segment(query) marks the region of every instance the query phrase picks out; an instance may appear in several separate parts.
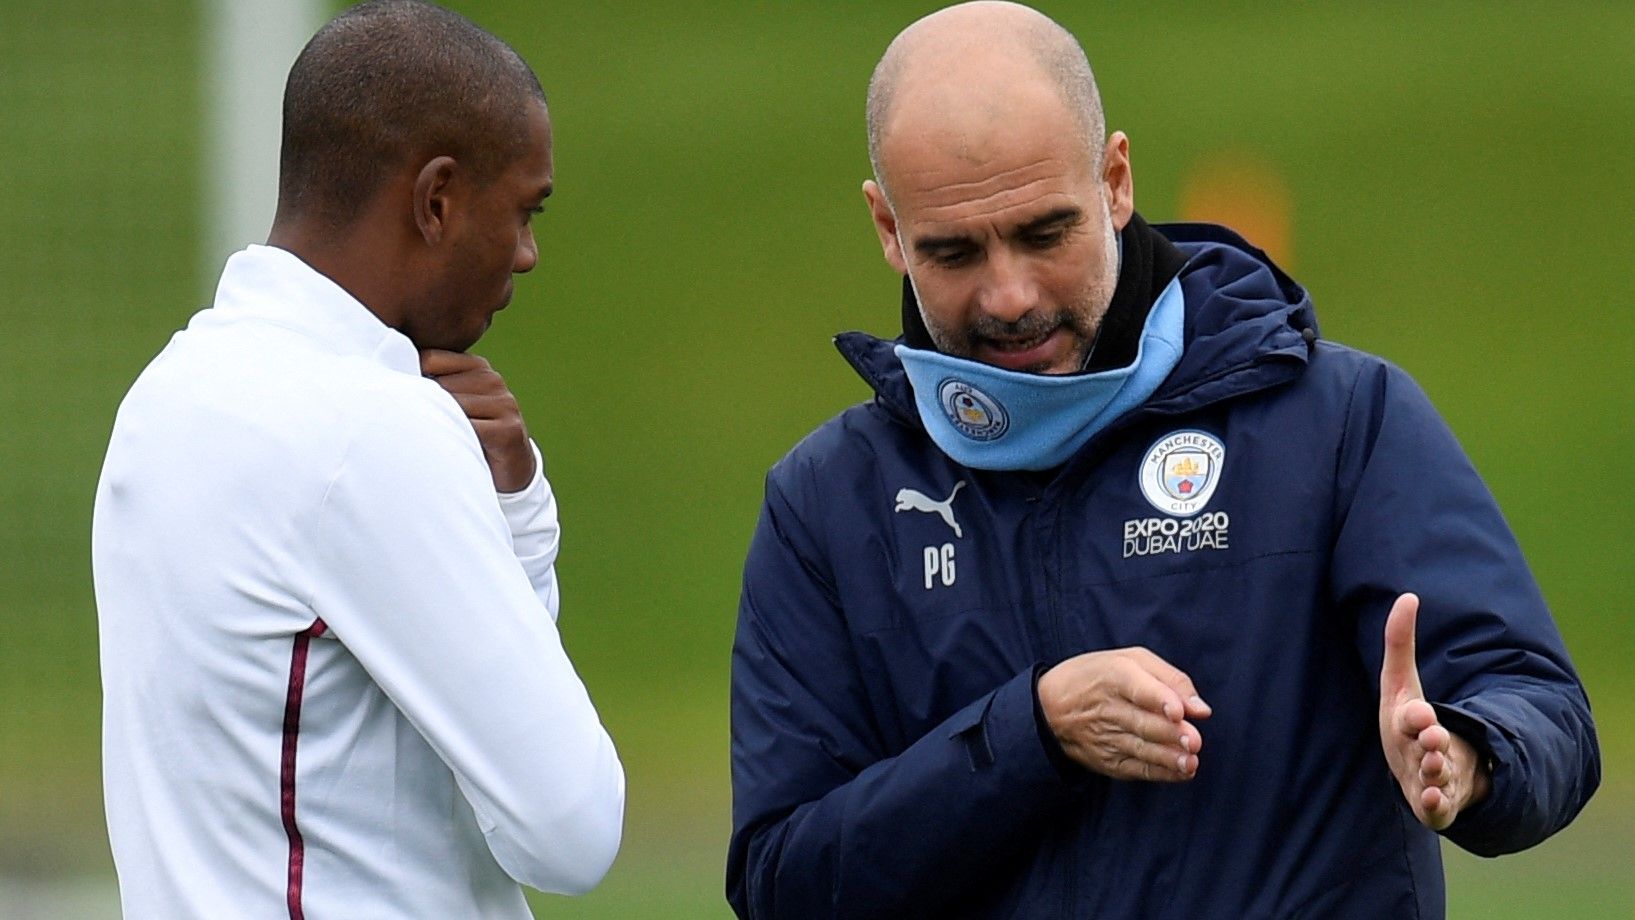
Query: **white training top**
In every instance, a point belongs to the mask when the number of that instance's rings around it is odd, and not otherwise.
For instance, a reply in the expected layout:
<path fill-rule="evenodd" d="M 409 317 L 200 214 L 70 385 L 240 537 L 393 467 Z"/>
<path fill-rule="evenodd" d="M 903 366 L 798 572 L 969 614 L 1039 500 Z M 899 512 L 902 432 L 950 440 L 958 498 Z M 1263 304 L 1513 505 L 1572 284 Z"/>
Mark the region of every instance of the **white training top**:
<path fill-rule="evenodd" d="M 547 891 L 582 894 L 602 879 L 619 845 L 624 797 L 623 768 L 556 631 L 558 524 L 554 497 L 541 471 L 525 491 L 497 497 L 477 437 L 455 400 L 420 374 L 417 350 L 338 286 L 284 250 L 253 245 L 228 261 L 213 308 L 198 313 L 139 377 L 119 409 L 96 498 L 92 552 L 101 639 L 106 810 L 126 918 L 529 918 L 519 882 Z"/>

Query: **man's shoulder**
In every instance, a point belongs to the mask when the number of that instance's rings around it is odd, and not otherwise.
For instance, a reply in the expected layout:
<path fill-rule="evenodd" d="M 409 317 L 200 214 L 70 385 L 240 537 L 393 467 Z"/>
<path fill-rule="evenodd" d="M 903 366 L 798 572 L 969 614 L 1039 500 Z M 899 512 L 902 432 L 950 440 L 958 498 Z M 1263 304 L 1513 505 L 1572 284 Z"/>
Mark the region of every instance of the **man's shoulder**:
<path fill-rule="evenodd" d="M 1330 373 L 1343 375 L 1359 373 L 1371 369 L 1383 369 L 1392 366 L 1388 360 L 1378 355 L 1356 347 L 1325 338 L 1317 341 L 1314 346 L 1316 359 L 1312 363 L 1312 367 Z"/>
<path fill-rule="evenodd" d="M 832 417 L 800 440 L 773 466 L 769 476 L 774 483 L 787 487 L 802 479 L 847 476 L 872 465 L 884 445 L 912 436 L 917 432 L 896 419 L 876 402 L 870 401 L 851 406 Z"/>
<path fill-rule="evenodd" d="M 294 330 L 259 322 L 200 322 L 177 334 L 141 374 L 121 404 L 119 416 L 128 424 L 155 422 L 190 440 L 257 466 L 270 466 L 288 475 L 311 461 L 326 469 L 361 431 L 413 444 L 442 434 L 462 440 L 469 433 L 456 404 L 431 381 L 387 366 L 369 356 L 338 352 Z"/>
<path fill-rule="evenodd" d="M 1345 394 L 1347 404 L 1357 400 L 1374 401 L 1395 399 L 1410 393 L 1421 394 L 1420 387 L 1409 372 L 1388 358 L 1351 346 L 1324 339 L 1316 343 L 1313 357 L 1305 376 L 1307 384 Z"/>

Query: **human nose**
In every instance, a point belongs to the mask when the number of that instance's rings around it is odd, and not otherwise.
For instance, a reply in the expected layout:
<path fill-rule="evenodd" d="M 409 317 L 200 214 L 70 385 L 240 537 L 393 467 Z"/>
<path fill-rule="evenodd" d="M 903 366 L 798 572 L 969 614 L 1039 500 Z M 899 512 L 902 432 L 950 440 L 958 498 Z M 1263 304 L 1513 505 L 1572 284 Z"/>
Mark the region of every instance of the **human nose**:
<path fill-rule="evenodd" d="M 1015 323 L 1037 307 L 1037 287 L 1023 260 L 1011 254 L 1003 252 L 988 259 L 986 273 L 979 296 L 978 305 L 984 313 L 1006 323 Z"/>
<path fill-rule="evenodd" d="M 530 271 L 538 264 L 538 247 L 531 227 L 525 225 L 519 238 L 518 245 L 514 258 L 513 273 L 526 273 Z"/>

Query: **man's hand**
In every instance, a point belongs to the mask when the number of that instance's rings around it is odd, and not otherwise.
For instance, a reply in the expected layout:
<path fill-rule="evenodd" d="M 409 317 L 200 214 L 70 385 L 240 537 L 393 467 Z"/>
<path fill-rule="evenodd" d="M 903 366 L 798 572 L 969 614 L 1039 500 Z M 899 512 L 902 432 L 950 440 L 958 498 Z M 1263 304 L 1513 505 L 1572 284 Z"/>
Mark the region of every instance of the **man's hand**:
<path fill-rule="evenodd" d="M 1415 657 L 1415 633 L 1419 601 L 1416 594 L 1402 594 L 1394 604 L 1385 625 L 1379 723 L 1384 752 L 1393 773 L 1419 822 L 1436 831 L 1448 828 L 1462 810 L 1479 802 L 1487 794 L 1489 779 L 1474 748 L 1440 724 L 1432 706 L 1424 699 Z"/>
<path fill-rule="evenodd" d="M 526 488 L 533 479 L 535 462 L 526 426 L 515 398 L 502 378 L 485 359 L 475 355 L 432 349 L 421 352 L 421 368 L 424 375 L 432 379 L 453 396 L 470 421 L 479 439 L 497 491 L 515 492 Z"/>
<path fill-rule="evenodd" d="M 1043 713 L 1066 755 L 1087 769 L 1116 779 L 1181 782 L 1196 776 L 1202 734 L 1187 720 L 1208 718 L 1212 710 L 1198 695 L 1189 677 L 1143 647 L 1085 653 L 1061 662 L 1041 676 L 1037 690 Z"/>

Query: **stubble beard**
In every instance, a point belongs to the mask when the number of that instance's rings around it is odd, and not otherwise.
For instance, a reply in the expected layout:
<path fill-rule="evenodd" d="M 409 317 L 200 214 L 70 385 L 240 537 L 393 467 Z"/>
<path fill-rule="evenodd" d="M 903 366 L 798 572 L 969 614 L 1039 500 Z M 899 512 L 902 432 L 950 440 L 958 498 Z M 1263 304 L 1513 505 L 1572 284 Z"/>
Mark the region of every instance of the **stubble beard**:
<path fill-rule="evenodd" d="M 938 352 L 974 361 L 978 347 L 985 340 L 1042 339 L 1064 325 L 1076 336 L 1074 361 L 1070 373 L 1081 372 L 1088 362 L 1101 322 L 1109 308 L 1121 269 L 1118 242 L 1118 231 L 1112 224 L 1109 204 L 1105 192 L 1101 197 L 1104 225 L 1102 263 L 1106 268 L 1100 277 L 1092 278 L 1074 302 L 1047 312 L 1035 309 L 1014 322 L 1005 322 L 983 314 L 962 329 L 951 329 L 940 326 L 928 315 L 912 276 L 908 279 L 917 301 L 921 318 Z"/>

